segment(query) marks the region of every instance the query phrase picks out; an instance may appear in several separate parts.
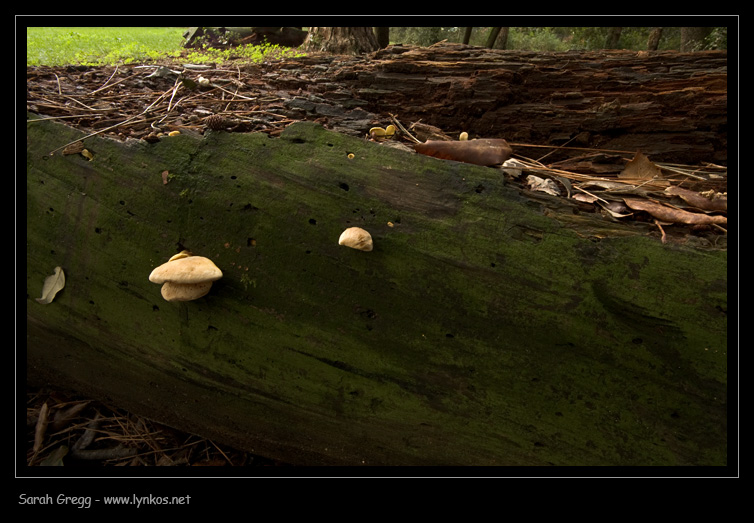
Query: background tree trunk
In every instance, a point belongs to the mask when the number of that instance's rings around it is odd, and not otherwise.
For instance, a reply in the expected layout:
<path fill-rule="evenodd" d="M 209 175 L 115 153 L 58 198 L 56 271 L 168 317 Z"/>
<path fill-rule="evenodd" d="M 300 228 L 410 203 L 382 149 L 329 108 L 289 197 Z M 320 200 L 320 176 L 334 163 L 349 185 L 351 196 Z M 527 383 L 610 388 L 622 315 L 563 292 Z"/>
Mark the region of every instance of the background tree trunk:
<path fill-rule="evenodd" d="M 379 48 L 386 48 L 389 44 L 389 37 L 390 27 L 376 27 L 374 28 Z"/>
<path fill-rule="evenodd" d="M 489 34 L 486 42 L 485 47 L 489 48 L 493 48 L 496 40 L 502 28 L 500 27 L 492 27 Z"/>
<path fill-rule="evenodd" d="M 469 44 L 470 39 L 473 28 L 474 27 L 465 27 L 462 42 L 464 44 Z"/>
<path fill-rule="evenodd" d="M 326 52 L 334 54 L 347 54 L 356 55 L 376 51 L 380 47 L 372 27 L 311 27 L 304 48 L 309 51 Z"/>
<path fill-rule="evenodd" d="M 710 35 L 712 31 L 712 27 L 683 27 L 681 30 L 681 52 L 691 52 L 700 50 L 702 48 L 705 38 Z"/>
<path fill-rule="evenodd" d="M 660 40 L 662 36 L 663 28 L 661 27 L 657 27 L 652 30 L 648 39 L 647 48 L 649 50 L 655 51 L 658 49 Z"/>
<path fill-rule="evenodd" d="M 617 49 L 619 46 L 619 41 L 622 30 L 622 27 L 611 27 L 609 31 L 608 35 L 606 39 L 605 46 L 606 49 Z"/>

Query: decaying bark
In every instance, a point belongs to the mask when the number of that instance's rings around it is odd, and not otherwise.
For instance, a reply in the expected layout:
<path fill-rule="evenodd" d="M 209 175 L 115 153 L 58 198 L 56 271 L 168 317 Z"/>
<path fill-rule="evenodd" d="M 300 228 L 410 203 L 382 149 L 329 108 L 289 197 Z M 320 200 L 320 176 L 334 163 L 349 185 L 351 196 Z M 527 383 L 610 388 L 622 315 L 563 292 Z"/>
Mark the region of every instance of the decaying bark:
<path fill-rule="evenodd" d="M 372 27 L 314 27 L 310 29 L 303 49 L 318 52 L 325 52 L 335 54 L 358 55 L 375 51 L 380 47 L 376 36 Z"/>
<path fill-rule="evenodd" d="M 727 163 L 727 54 L 723 50 L 694 53 L 659 51 L 532 52 L 491 50 L 457 44 L 446 44 L 424 48 L 392 46 L 365 57 L 331 57 L 315 56 L 292 60 L 268 70 L 267 82 L 291 91 L 299 89 L 296 105 L 308 99 L 319 105 L 322 122 L 337 127 L 343 127 L 336 117 L 329 118 L 324 106 L 355 107 L 381 118 L 395 113 L 405 122 L 420 121 L 437 126 L 453 136 L 465 130 L 472 137 L 503 138 L 512 143 L 573 146 L 634 152 L 639 150 L 656 161 L 695 164 L 699 162 Z M 518 150 L 536 156 L 538 152 Z M 554 161 L 563 154 L 549 157 Z"/>

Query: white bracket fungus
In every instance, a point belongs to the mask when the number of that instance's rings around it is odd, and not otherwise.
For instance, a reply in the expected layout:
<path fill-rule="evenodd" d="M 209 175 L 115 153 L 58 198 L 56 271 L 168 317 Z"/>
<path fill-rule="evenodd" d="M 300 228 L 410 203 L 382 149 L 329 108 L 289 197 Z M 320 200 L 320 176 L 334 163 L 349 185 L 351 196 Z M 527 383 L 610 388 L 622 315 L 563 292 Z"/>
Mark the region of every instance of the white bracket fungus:
<path fill-rule="evenodd" d="M 222 272 L 212 261 L 207 258 L 199 256 L 193 256 L 189 251 L 184 251 L 174 256 L 167 262 L 154 269 L 148 278 L 151 282 L 163 285 L 161 291 L 163 298 L 168 301 L 188 301 L 197 299 L 206 295 L 211 288 L 213 282 L 222 278 Z"/>
<path fill-rule="evenodd" d="M 370 233 L 363 229 L 358 227 L 352 227 L 344 230 L 339 239 L 339 245 L 341 245 L 364 251 L 372 251 L 373 247 L 373 241 Z"/>

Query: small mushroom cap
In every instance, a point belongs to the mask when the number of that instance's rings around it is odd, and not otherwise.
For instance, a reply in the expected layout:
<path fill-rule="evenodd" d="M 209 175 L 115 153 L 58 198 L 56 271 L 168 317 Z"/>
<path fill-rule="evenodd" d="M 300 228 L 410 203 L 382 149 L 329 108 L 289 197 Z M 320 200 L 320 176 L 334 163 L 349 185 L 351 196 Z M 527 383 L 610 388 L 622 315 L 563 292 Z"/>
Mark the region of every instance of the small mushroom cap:
<path fill-rule="evenodd" d="M 187 250 L 182 250 L 181 252 L 171 257 L 168 261 L 174 261 L 174 260 L 187 257 L 192 256 L 191 252 Z"/>
<path fill-rule="evenodd" d="M 161 293 L 164 299 L 169 302 L 178 301 L 189 301 L 197 299 L 206 295 L 210 290 L 213 283 L 209 281 L 205 282 L 185 284 L 175 283 L 169 281 L 164 283 L 161 289 Z"/>
<path fill-rule="evenodd" d="M 207 258 L 199 256 L 190 256 L 186 257 L 174 259 L 163 264 L 153 270 L 149 277 L 150 282 L 161 284 L 167 282 L 186 284 L 191 284 L 216 281 L 222 277 L 222 272 L 212 261 Z"/>
<path fill-rule="evenodd" d="M 363 229 L 358 227 L 352 227 L 345 230 L 341 235 L 338 244 L 364 251 L 372 251 L 373 247 L 373 241 L 370 233 Z"/>

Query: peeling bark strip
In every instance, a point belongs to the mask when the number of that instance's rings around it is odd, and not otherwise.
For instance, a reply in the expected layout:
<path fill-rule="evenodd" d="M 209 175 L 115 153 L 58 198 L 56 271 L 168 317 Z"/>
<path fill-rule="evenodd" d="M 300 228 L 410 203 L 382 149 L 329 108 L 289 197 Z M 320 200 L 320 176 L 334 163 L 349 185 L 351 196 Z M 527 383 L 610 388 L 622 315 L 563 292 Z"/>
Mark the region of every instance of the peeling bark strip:
<path fill-rule="evenodd" d="M 458 161 L 485 166 L 500 165 L 510 158 L 512 151 L 507 142 L 502 139 L 478 139 L 469 141 L 430 141 L 413 145 L 418 153 L 438 158 Z"/>

